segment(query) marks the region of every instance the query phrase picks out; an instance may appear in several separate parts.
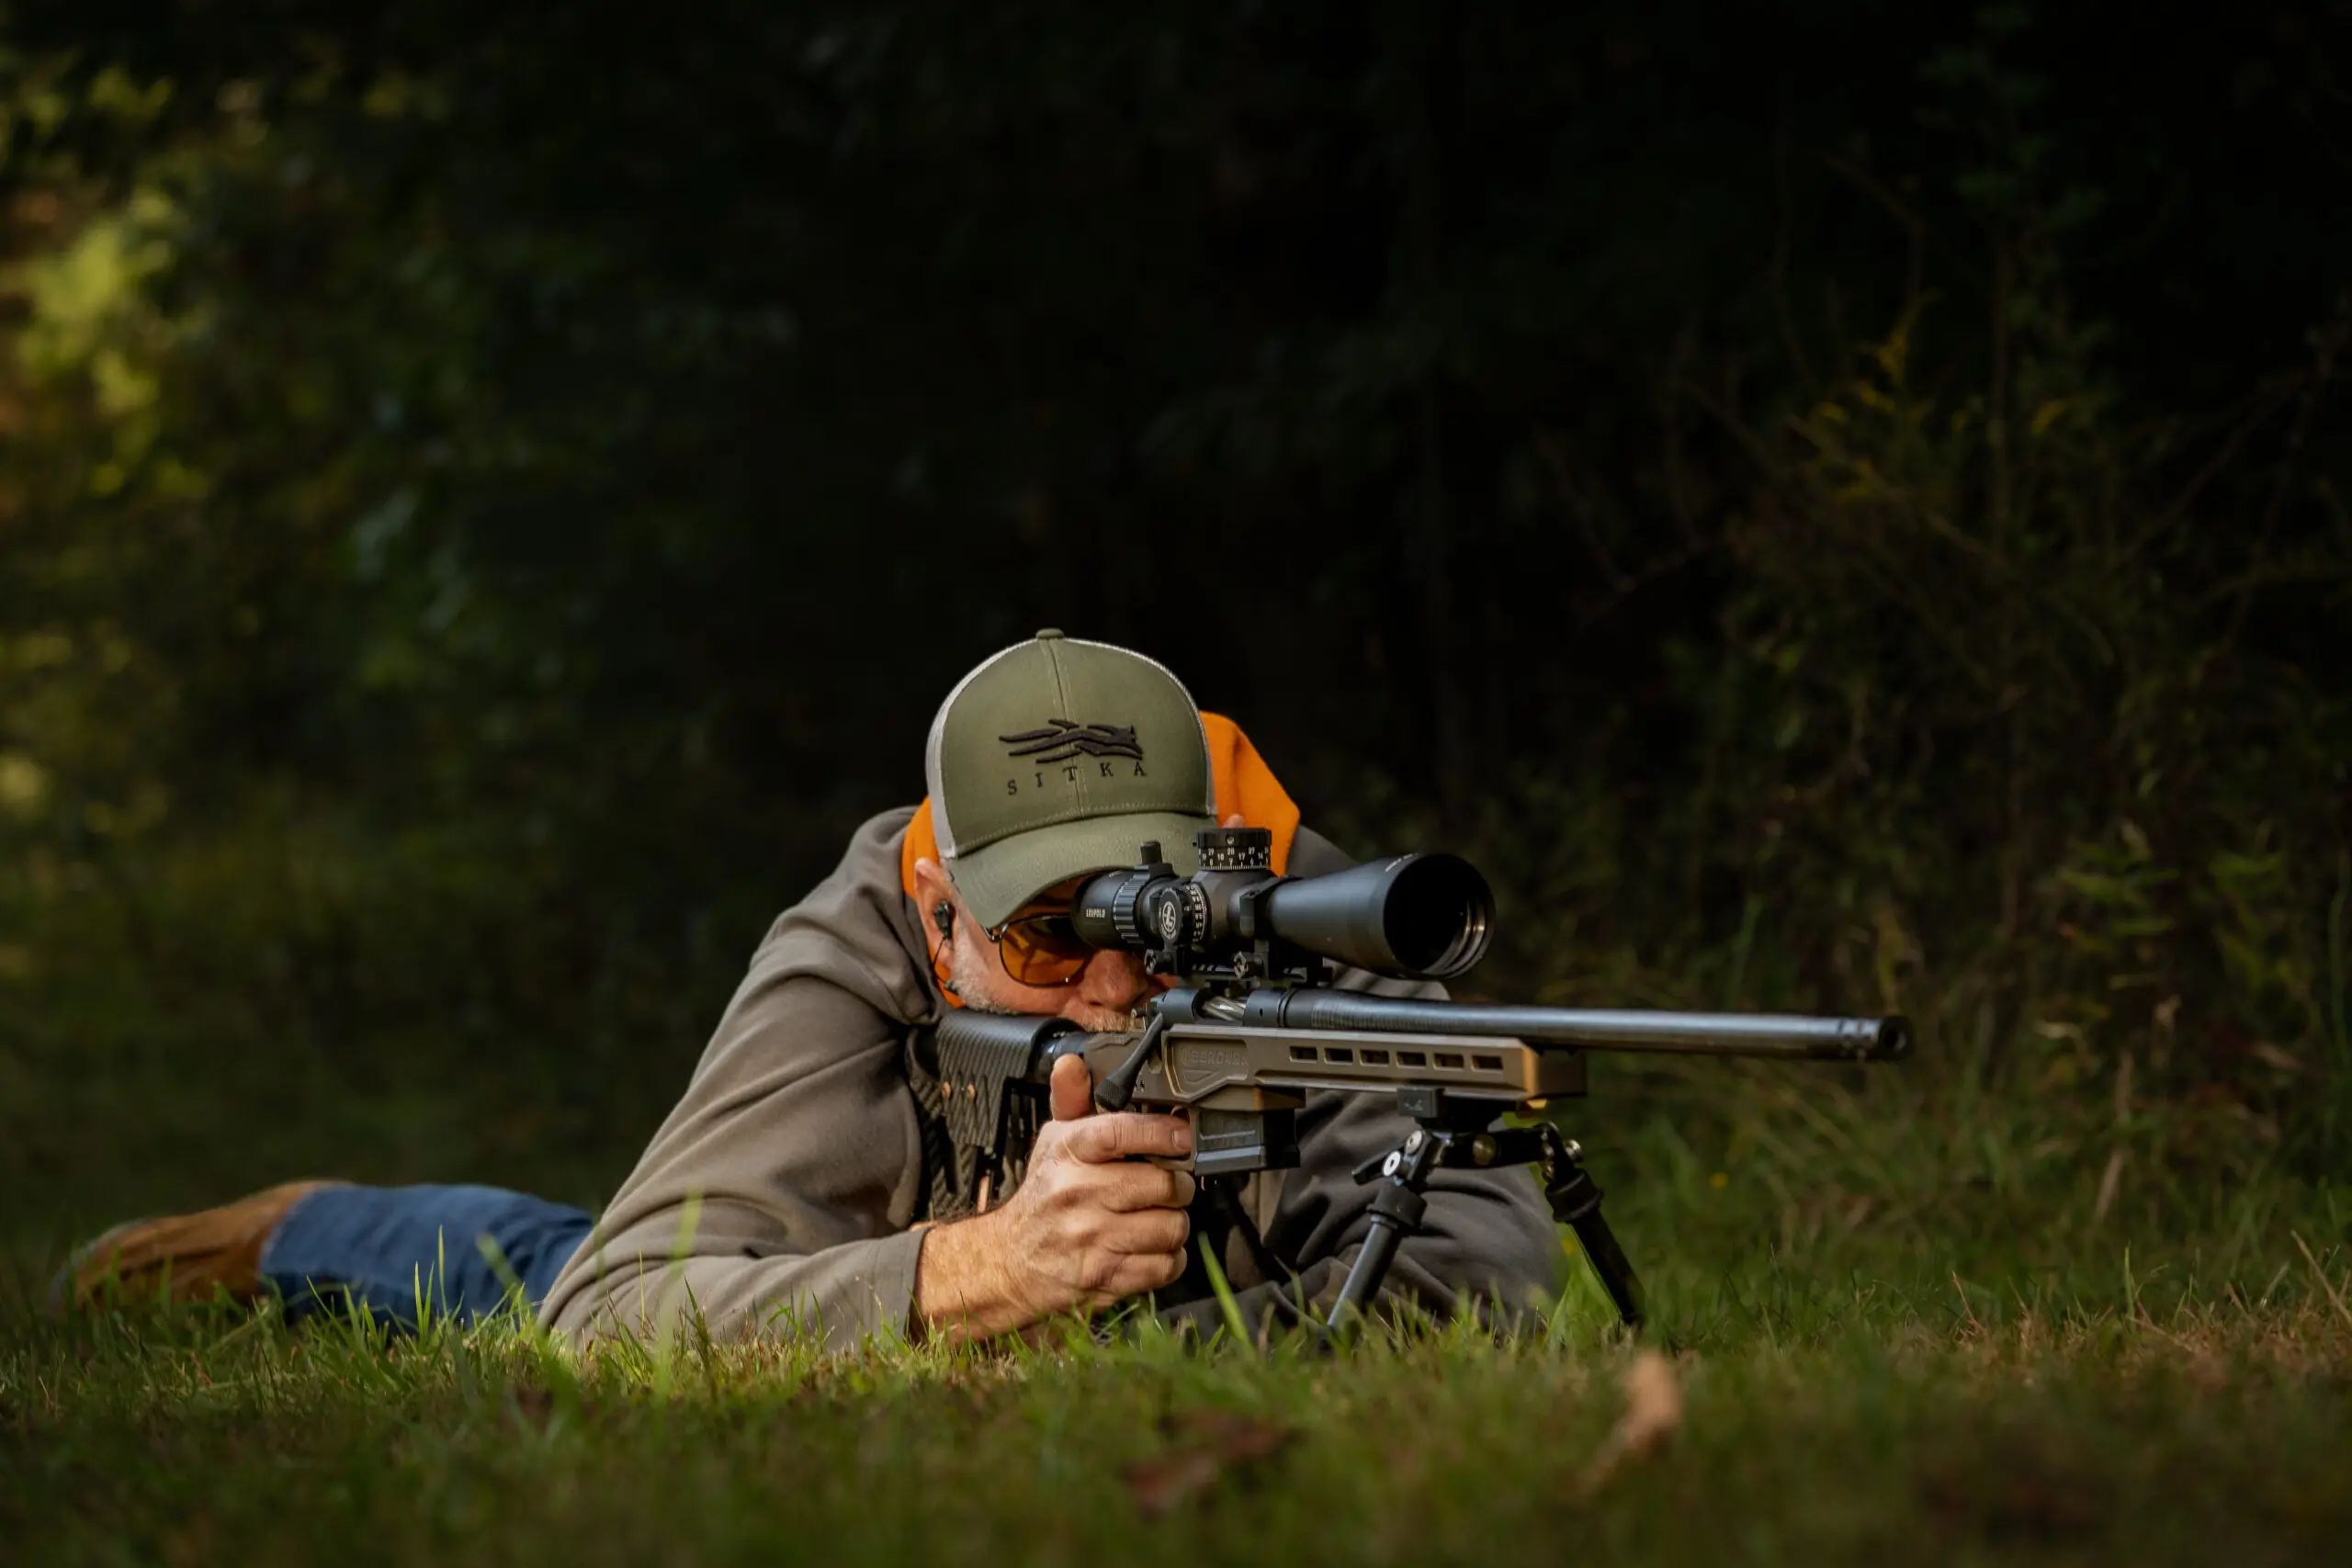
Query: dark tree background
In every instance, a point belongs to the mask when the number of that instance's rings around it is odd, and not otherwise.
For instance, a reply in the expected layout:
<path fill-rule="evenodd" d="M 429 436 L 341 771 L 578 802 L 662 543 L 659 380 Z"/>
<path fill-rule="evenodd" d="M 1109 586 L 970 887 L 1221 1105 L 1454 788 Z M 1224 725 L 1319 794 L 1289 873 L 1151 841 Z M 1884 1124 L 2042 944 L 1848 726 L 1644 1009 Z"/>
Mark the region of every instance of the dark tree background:
<path fill-rule="evenodd" d="M 0 1055 L 20 1175 L 67 1182 L 88 1126 L 124 1126 L 153 1159 L 218 1170 L 223 1116 L 331 1123 L 365 1172 L 610 1179 L 673 1092 L 764 920 L 825 870 L 854 821 L 921 793 L 920 738 L 936 700 L 974 660 L 1047 623 L 1149 650 L 1249 729 L 1306 807 L 1358 848 L 1450 842 L 1496 874 L 1513 935 L 1485 984 L 1568 998 L 1911 1010 L 1928 1032 L 1921 1080 L 2177 1109 L 2180 1148 L 2324 1166 L 2346 1151 L 2346 606 L 2352 567 L 2342 361 L 2352 325 L 2352 8 L 2336 0 L 2162 8 L 1516 4 L 706 5 L 674 15 L 613 4 L 12 1 L 0 8 L 7 358 L 0 367 Z"/>

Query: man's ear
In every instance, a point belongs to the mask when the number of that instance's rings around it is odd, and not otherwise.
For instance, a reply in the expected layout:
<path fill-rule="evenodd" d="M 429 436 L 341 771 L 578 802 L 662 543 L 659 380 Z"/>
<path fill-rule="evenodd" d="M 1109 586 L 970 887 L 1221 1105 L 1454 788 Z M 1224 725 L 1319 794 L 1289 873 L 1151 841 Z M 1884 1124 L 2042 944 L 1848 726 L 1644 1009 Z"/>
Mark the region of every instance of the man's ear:
<path fill-rule="evenodd" d="M 939 863 L 927 858 L 918 858 L 914 865 L 915 900 L 926 926 L 931 922 L 931 912 L 943 902 L 955 906 L 956 899 L 951 880 Z"/>
<path fill-rule="evenodd" d="M 955 913 L 959 910 L 949 876 L 939 863 L 928 858 L 918 858 L 913 868 L 914 894 L 919 918 L 923 926 L 936 930 L 940 940 L 935 946 L 925 937 L 933 975 L 942 990 L 953 997 L 958 994 L 948 956 L 952 949 Z"/>

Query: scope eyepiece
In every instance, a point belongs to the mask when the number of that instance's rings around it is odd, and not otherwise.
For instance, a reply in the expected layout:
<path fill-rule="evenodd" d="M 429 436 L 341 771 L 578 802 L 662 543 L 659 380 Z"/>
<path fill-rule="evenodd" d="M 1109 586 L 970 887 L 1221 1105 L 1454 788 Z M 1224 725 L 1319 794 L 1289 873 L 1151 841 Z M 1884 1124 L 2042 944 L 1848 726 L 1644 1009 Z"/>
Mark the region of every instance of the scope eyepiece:
<path fill-rule="evenodd" d="M 1407 854 L 1312 878 L 1279 876 L 1271 870 L 1272 835 L 1264 829 L 1205 829 L 1197 835 L 1201 871 L 1179 878 L 1162 863 L 1101 874 L 1082 885 L 1074 902 L 1071 923 L 1080 939 L 1096 947 L 1188 956 L 1215 963 L 1250 950 L 1261 942 L 1396 977 L 1442 980 L 1464 973 L 1483 956 L 1492 937 L 1493 899 L 1484 877 L 1470 863 L 1448 853 Z"/>

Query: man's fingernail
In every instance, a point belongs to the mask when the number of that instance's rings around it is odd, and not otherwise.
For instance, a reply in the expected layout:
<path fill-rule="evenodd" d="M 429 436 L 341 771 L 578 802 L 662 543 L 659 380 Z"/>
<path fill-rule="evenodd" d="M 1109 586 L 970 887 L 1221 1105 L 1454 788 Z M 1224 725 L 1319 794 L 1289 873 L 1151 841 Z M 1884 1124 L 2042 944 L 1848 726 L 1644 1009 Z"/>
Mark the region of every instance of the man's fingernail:
<path fill-rule="evenodd" d="M 1191 1153 L 1193 1146 L 1193 1131 L 1189 1125 L 1180 1123 L 1176 1130 L 1177 1153 Z"/>

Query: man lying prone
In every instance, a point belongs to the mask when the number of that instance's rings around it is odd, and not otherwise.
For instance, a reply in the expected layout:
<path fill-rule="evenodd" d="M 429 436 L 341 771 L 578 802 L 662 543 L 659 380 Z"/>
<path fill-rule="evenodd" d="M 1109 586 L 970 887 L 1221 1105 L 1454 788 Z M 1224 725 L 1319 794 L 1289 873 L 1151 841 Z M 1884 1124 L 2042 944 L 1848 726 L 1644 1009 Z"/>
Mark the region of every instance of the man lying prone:
<path fill-rule="evenodd" d="M 282 1296 L 291 1315 L 340 1307 L 413 1327 L 420 1306 L 469 1320 L 499 1308 L 514 1283 L 550 1327 L 584 1334 L 664 1331 L 692 1312 L 712 1334 L 810 1333 L 842 1349 L 876 1334 L 980 1339 L 1137 1299 L 1178 1323 L 1217 1312 L 1202 1252 L 1214 1254 L 1252 1323 L 1329 1306 L 1367 1231 L 1370 1193 L 1350 1173 L 1411 1130 L 1382 1096 L 1316 1093 L 1298 1115 L 1298 1166 L 1251 1176 L 1237 1205 L 1265 1246 L 1241 1246 L 1237 1214 L 1201 1201 L 1193 1177 L 1149 1161 L 1189 1154 L 1191 1128 L 1176 1116 L 1093 1112 L 1084 1067 L 1057 1063 L 1046 1125 L 1013 1192 L 989 1195 L 946 1134 L 932 1032 L 949 1008 L 1062 1016 L 1093 1032 L 1136 1027 L 1159 978 L 1135 954 L 1075 943 L 1064 920 L 1075 886 L 1155 841 L 1187 874 L 1195 830 L 1219 823 L 1271 829 L 1277 870 L 1307 876 L 1344 868 L 1347 859 L 1311 830 L 1237 727 L 1198 708 L 1170 671 L 1139 654 L 1049 631 L 999 653 L 965 676 L 937 712 L 924 750 L 928 799 L 865 822 L 831 875 L 775 921 L 676 1106 L 602 1215 L 481 1186 L 375 1187 L 299 1181 L 204 1213 L 121 1224 L 84 1247 L 58 1281 L 60 1300 L 84 1305 L 145 1297 Z M 1402 1244 L 1384 1292 L 1441 1314 L 1478 1302 L 1519 1308 L 1555 1292 L 1564 1258 L 1528 1173 L 1511 1168 L 1439 1172 L 1420 1233 Z M 1433 987 L 1346 972 L 1340 987 L 1392 995 L 1436 995 Z"/>

